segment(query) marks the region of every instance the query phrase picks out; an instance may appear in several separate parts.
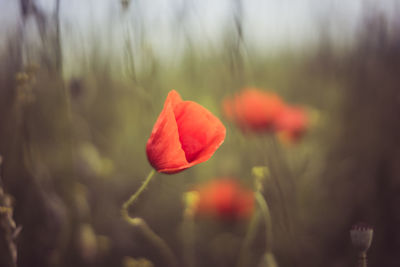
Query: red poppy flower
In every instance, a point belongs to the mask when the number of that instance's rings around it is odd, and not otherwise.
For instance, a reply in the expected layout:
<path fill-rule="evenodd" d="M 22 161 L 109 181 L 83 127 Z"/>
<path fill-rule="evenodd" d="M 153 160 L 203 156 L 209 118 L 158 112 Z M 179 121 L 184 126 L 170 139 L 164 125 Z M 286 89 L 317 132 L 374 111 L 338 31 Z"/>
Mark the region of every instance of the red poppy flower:
<path fill-rule="evenodd" d="M 276 94 L 252 88 L 248 88 L 243 90 L 232 98 L 226 98 L 223 102 L 223 110 L 226 117 L 237 124 L 243 131 L 264 132 L 274 130 L 274 121 L 275 119 L 283 109 L 284 105 L 281 99 Z"/>
<path fill-rule="evenodd" d="M 194 214 L 200 216 L 208 216 L 226 219 L 233 219 L 248 218 L 252 215 L 254 208 L 254 192 L 241 186 L 235 179 L 225 178 L 211 181 L 201 186 L 197 189 L 198 193 L 198 197 L 196 203 L 194 203 Z"/>
<path fill-rule="evenodd" d="M 170 174 L 179 172 L 192 166 L 205 161 L 209 159 L 223 142 L 225 138 L 226 130 L 224 126 L 217 117 L 200 105 L 191 101 L 183 101 L 178 93 L 174 90 L 169 92 L 164 107 L 154 126 L 146 147 L 147 156 L 150 163 L 158 172 L 166 173 Z"/>
<path fill-rule="evenodd" d="M 278 131 L 278 135 L 281 140 L 286 143 L 294 143 L 300 140 L 306 131 L 308 126 L 308 120 L 306 112 L 303 108 L 299 107 L 293 107 L 287 106 L 277 119 L 276 122 L 276 126 Z"/>

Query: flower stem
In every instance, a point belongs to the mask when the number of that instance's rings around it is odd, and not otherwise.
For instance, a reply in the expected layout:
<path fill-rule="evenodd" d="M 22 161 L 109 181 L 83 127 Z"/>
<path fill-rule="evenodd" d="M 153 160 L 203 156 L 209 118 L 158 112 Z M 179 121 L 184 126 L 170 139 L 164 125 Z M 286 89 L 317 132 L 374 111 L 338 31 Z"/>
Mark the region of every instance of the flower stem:
<path fill-rule="evenodd" d="M 256 235 L 257 229 L 259 224 L 260 216 L 260 212 L 256 211 L 252 217 L 251 221 L 249 223 L 248 229 L 241 249 L 239 253 L 239 255 L 237 263 L 237 267 L 242 267 L 247 266 L 248 261 L 250 257 L 249 252 L 249 250 L 251 243 L 254 239 Z"/>
<path fill-rule="evenodd" d="M 264 218 L 265 228 L 265 239 L 266 251 L 270 251 L 272 248 L 271 249 L 272 239 L 272 223 L 270 211 L 269 207 L 265 199 L 262 194 L 258 191 L 256 192 L 255 193 L 255 198 L 260 208 L 261 212 Z"/>
<path fill-rule="evenodd" d="M 129 215 L 128 209 L 136 200 L 140 195 L 147 187 L 154 175 L 156 171 L 153 168 L 151 172 L 150 172 L 145 180 L 139 189 L 122 205 L 121 214 L 124 220 L 128 222 L 128 223 L 132 225 L 136 225 L 134 218 Z"/>
<path fill-rule="evenodd" d="M 138 217 L 134 218 L 130 218 L 130 224 L 140 229 L 145 238 L 153 244 L 158 250 L 159 251 L 169 267 L 177 267 L 178 265 L 177 260 L 174 254 L 171 249 L 164 240 L 151 229 L 144 220 Z"/>
<path fill-rule="evenodd" d="M 257 203 L 259 208 L 253 216 L 250 222 L 244 241 L 243 245 L 240 252 L 237 265 L 238 267 L 247 266 L 248 261 L 250 256 L 248 252 L 249 247 L 255 236 L 259 224 L 260 216 L 262 216 L 264 220 L 265 230 L 265 249 L 266 253 L 270 253 L 272 249 L 272 223 L 270 211 L 269 207 L 265 199 L 260 191 L 260 188 L 257 188 L 254 194 Z"/>
<path fill-rule="evenodd" d="M 367 256 L 365 251 L 361 252 L 360 252 L 358 256 L 358 260 L 357 267 L 367 267 Z"/>
<path fill-rule="evenodd" d="M 193 216 L 189 215 L 184 215 L 183 220 L 183 252 L 184 250 L 183 256 L 185 264 L 186 267 L 195 267 L 195 247 L 194 249 L 195 241 L 195 224 Z"/>

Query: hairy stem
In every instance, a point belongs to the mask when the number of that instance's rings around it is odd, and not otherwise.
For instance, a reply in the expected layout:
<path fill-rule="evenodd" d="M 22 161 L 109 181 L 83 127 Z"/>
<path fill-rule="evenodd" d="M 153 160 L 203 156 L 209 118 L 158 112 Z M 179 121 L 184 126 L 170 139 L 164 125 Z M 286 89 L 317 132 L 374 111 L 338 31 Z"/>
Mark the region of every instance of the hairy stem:
<path fill-rule="evenodd" d="M 155 172 L 154 168 L 148 175 L 147 177 L 139 189 L 122 205 L 121 214 L 124 220 L 131 224 L 132 225 L 136 225 L 134 219 L 136 218 L 131 217 L 129 214 L 128 209 L 136 200 L 140 195 L 147 187 L 153 177 L 155 173 Z"/>

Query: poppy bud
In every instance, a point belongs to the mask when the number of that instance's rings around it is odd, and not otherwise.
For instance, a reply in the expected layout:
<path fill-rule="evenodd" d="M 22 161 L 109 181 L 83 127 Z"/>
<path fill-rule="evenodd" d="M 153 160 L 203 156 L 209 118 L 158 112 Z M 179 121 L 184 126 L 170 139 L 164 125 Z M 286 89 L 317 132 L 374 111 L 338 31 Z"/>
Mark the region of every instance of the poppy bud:
<path fill-rule="evenodd" d="M 154 126 L 146 147 L 147 156 L 151 165 L 159 172 L 170 174 L 176 173 L 209 159 L 223 142 L 226 134 L 226 129 L 219 119 L 206 109 L 197 103 L 190 101 L 183 101 L 178 93 L 174 90 L 169 92 L 164 107 Z"/>

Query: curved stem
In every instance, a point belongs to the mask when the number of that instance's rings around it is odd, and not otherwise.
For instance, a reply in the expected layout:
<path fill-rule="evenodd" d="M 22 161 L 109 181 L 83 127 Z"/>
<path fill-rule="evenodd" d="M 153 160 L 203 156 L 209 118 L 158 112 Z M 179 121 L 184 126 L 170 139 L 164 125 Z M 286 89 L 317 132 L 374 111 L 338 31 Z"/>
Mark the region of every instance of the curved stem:
<path fill-rule="evenodd" d="M 282 157 L 281 152 L 274 136 L 272 136 L 266 140 L 268 140 L 268 147 L 272 152 L 272 154 L 268 154 L 267 157 L 268 164 L 271 170 L 271 173 L 274 178 L 273 180 L 276 186 L 277 191 L 279 195 L 280 201 L 282 204 L 282 213 L 284 217 L 284 221 L 283 222 L 288 231 L 291 232 L 291 222 L 289 210 L 290 204 L 287 199 L 289 195 L 285 193 L 284 188 L 289 188 L 282 183 L 288 180 L 292 180 L 292 176 L 288 177 L 289 173 L 286 168 L 286 161 Z M 281 178 L 284 177 L 285 179 Z"/>
<path fill-rule="evenodd" d="M 252 219 L 249 224 L 248 230 L 245 237 L 243 245 L 240 252 L 237 265 L 238 267 L 247 266 L 247 263 L 250 256 L 248 254 L 248 249 L 256 234 L 256 231 L 258 227 L 260 215 L 264 218 L 265 232 L 265 244 L 266 248 L 265 249 L 266 253 L 270 252 L 272 248 L 272 238 L 273 240 L 272 231 L 272 222 L 269 207 L 265 199 L 260 191 L 256 190 L 254 194 L 256 200 L 259 207 L 259 211 L 258 211 L 253 215 Z"/>
<path fill-rule="evenodd" d="M 124 220 L 131 224 L 132 225 L 136 225 L 134 218 L 129 215 L 128 210 L 129 206 L 131 206 L 144 190 L 148 185 L 153 177 L 156 171 L 153 168 L 151 172 L 150 172 L 145 180 L 139 189 L 122 205 L 121 214 Z"/>
<path fill-rule="evenodd" d="M 260 212 L 256 211 L 253 216 L 249 224 L 247 232 L 245 236 L 241 250 L 240 250 L 238 259 L 237 263 L 237 267 L 242 267 L 247 266 L 248 260 L 250 256 L 248 252 L 250 246 L 256 235 L 257 230 L 259 223 L 260 216 Z"/>
<path fill-rule="evenodd" d="M 146 238 L 156 247 L 161 254 L 165 260 L 167 264 L 167 266 L 173 267 L 177 267 L 178 265 L 177 260 L 174 254 L 171 249 L 164 240 L 151 229 L 144 220 L 138 217 L 134 218 L 130 218 L 130 223 L 134 226 L 138 227 Z"/>
<path fill-rule="evenodd" d="M 265 199 L 260 192 L 256 191 L 255 196 L 256 200 L 260 208 L 262 214 L 264 218 L 265 228 L 265 237 L 266 247 L 266 251 L 270 251 L 271 250 L 272 238 L 272 221 L 271 219 L 270 210 L 267 203 Z"/>

